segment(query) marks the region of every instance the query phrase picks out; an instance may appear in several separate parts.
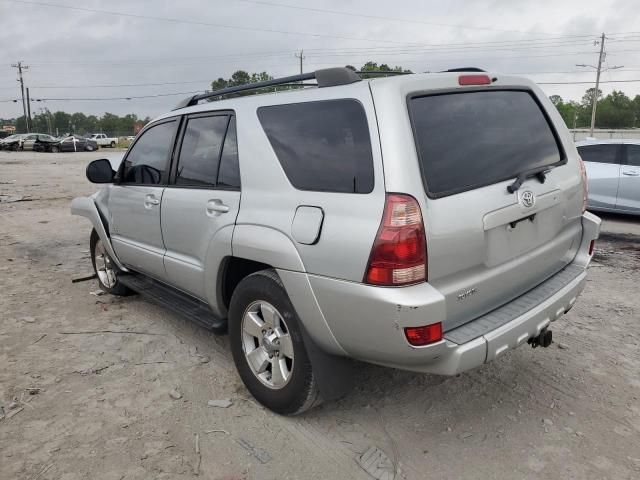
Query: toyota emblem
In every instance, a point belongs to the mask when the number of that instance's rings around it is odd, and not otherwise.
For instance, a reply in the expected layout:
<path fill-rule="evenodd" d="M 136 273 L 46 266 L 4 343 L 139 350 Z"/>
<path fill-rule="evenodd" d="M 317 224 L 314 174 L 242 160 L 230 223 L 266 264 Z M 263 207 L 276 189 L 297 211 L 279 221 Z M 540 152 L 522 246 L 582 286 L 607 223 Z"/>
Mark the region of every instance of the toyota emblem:
<path fill-rule="evenodd" d="M 521 202 L 523 206 L 529 208 L 534 206 L 535 202 L 535 197 L 532 191 L 524 191 L 522 194 L 521 198 Z"/>

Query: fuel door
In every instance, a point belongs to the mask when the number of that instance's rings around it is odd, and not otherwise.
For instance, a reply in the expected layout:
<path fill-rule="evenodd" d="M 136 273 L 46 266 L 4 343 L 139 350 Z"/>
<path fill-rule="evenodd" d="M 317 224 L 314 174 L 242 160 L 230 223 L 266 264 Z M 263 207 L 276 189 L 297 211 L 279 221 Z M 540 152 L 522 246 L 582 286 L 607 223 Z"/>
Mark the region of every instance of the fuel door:
<path fill-rule="evenodd" d="M 291 230 L 292 236 L 299 244 L 312 245 L 317 243 L 320 237 L 324 216 L 323 208 L 312 206 L 298 206 L 293 220 Z"/>

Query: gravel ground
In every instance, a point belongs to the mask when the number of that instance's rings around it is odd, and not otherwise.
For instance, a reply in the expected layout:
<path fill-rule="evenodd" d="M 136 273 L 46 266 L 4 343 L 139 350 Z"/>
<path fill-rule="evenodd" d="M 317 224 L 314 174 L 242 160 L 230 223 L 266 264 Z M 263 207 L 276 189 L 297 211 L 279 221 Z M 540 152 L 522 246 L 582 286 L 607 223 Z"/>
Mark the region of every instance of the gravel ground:
<path fill-rule="evenodd" d="M 554 345 L 547 350 L 522 347 L 479 369 L 449 378 L 362 365 L 352 393 L 297 418 L 280 418 L 253 402 L 234 370 L 226 336 L 216 336 L 134 296 L 123 298 L 91 295 L 97 288 L 95 281 L 71 283 L 72 278 L 92 274 L 88 248 L 90 223 L 69 213 L 70 199 L 95 190 L 84 178 L 85 164 L 97 154 L 41 154 L 0 152 L 0 391 L 0 479 L 203 479 L 370 478 L 355 460 L 372 445 L 390 457 L 397 478 L 561 478 L 565 479 L 640 478 L 640 236 L 637 219 L 610 217 L 610 222 L 630 225 L 604 234 L 584 293 L 571 312 L 554 325 Z M 208 407 L 208 400 L 232 399 L 229 408 Z"/>

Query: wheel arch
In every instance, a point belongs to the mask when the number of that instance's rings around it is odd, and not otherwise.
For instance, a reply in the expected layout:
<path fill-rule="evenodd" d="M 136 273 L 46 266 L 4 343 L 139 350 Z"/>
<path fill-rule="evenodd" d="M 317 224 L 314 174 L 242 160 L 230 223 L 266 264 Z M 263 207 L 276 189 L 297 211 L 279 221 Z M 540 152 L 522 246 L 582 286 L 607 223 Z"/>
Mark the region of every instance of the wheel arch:
<path fill-rule="evenodd" d="M 114 251 L 103 219 L 92 197 L 78 197 L 73 199 L 71 205 L 71 214 L 87 218 L 92 224 L 95 231 L 103 243 L 108 254 L 119 269 L 126 272 L 128 270 L 122 265 Z"/>

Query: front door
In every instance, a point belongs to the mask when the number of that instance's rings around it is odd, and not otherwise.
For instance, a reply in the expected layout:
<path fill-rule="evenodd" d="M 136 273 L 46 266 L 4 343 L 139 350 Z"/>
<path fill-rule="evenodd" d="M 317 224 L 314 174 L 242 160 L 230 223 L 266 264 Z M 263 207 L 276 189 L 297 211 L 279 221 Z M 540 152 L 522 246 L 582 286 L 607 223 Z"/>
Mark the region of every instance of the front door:
<path fill-rule="evenodd" d="M 619 185 L 617 203 L 616 209 L 636 213 L 640 213 L 640 145 L 632 144 L 626 144 L 625 147 L 626 152 L 625 159 L 621 168 Z"/>
<path fill-rule="evenodd" d="M 160 224 L 161 202 L 168 175 L 168 167 L 173 149 L 178 120 L 172 119 L 154 125 L 146 129 L 130 149 L 123 161 L 118 174 L 120 182 L 112 187 L 109 199 L 109 222 L 112 241 L 114 250 L 123 264 L 136 271 L 142 272 L 161 280 L 167 279 L 162 258 L 165 251 Z"/>
<path fill-rule="evenodd" d="M 207 259 L 220 259 L 231 255 L 232 230 L 238 213 L 240 198 L 240 183 L 235 118 L 231 111 L 190 115 L 183 124 L 181 138 L 177 151 L 179 155 L 173 166 L 169 184 L 163 193 L 161 218 L 162 230 L 166 251 L 164 262 L 168 281 L 174 286 L 215 306 L 216 302 L 215 287 L 215 274 L 204 275 Z"/>

